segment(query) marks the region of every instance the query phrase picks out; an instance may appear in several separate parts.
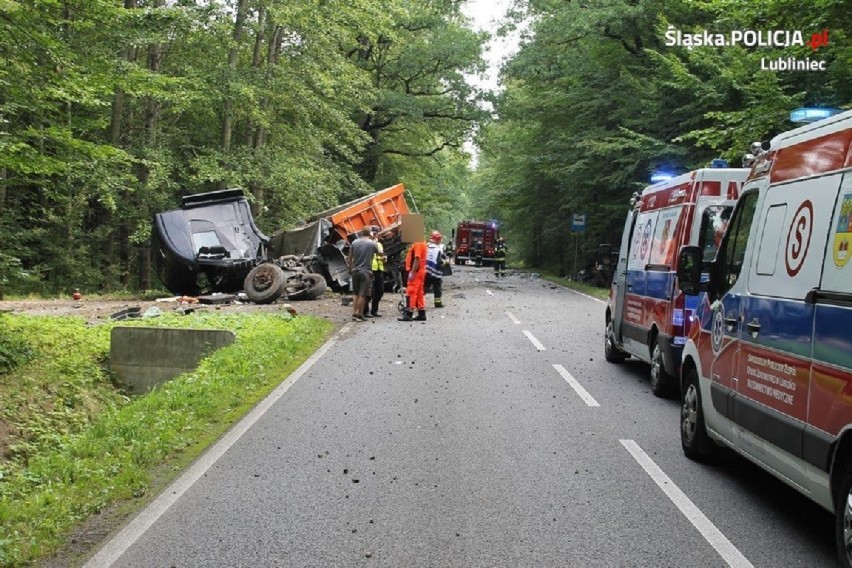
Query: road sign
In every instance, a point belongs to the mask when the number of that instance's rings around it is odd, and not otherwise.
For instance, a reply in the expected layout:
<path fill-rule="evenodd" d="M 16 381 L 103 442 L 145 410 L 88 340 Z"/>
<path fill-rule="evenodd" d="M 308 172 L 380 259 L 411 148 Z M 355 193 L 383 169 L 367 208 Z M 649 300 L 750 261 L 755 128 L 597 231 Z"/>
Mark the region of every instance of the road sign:
<path fill-rule="evenodd" d="M 572 215 L 571 232 L 584 232 L 586 228 L 586 213 L 575 213 Z"/>

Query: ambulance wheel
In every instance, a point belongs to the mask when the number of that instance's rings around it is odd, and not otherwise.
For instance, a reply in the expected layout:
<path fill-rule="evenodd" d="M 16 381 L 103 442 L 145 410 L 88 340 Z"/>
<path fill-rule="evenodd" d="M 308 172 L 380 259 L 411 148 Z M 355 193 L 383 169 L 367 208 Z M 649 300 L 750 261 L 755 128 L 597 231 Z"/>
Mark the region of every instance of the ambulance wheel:
<path fill-rule="evenodd" d="M 673 395 L 675 378 L 666 371 L 664 367 L 662 350 L 655 337 L 653 352 L 651 358 L 651 365 L 650 382 L 653 395 L 663 398 L 668 398 Z"/>
<path fill-rule="evenodd" d="M 835 528 L 837 549 L 840 565 L 848 568 L 852 566 L 852 468 L 847 463 L 846 470 L 841 479 L 841 483 L 837 494 L 835 506 L 836 515 Z"/>
<path fill-rule="evenodd" d="M 616 347 L 615 342 L 613 326 L 611 319 L 607 324 L 605 332 L 605 358 L 607 362 L 614 363 L 622 363 L 626 359 L 627 355 Z"/>
<path fill-rule="evenodd" d="M 705 459 L 711 454 L 712 442 L 707 435 L 697 373 L 695 369 L 690 369 L 687 375 L 681 403 L 681 439 L 683 451 L 687 458 L 698 461 Z"/>

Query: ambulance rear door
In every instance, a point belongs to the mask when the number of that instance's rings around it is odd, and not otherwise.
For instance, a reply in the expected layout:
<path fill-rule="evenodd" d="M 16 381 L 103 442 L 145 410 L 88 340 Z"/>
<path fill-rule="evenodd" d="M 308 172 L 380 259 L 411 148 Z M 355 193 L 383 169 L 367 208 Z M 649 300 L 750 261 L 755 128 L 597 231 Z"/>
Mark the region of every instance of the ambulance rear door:
<path fill-rule="evenodd" d="M 631 208 L 627 215 L 620 246 L 618 259 L 612 284 L 613 288 L 612 292 L 614 300 L 613 313 L 612 319 L 614 336 L 620 343 L 621 339 L 622 321 L 624 313 L 624 303 L 626 299 L 628 265 L 628 261 L 630 254 L 631 244 L 633 240 L 633 232 L 638 212 L 635 208 Z"/>

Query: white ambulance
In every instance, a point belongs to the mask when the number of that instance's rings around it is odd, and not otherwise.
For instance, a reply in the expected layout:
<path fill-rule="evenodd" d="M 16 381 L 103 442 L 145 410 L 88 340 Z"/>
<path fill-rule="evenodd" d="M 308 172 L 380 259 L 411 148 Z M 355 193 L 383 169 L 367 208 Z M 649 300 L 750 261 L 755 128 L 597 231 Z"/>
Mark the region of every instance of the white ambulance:
<path fill-rule="evenodd" d="M 685 315 L 697 306 L 697 296 L 687 296 L 678 288 L 675 278 L 677 253 L 683 245 L 696 244 L 702 247 L 710 260 L 715 256 L 716 236 L 721 237 L 725 223 L 733 208 L 749 169 L 720 167 L 697 170 L 650 185 L 633 198 L 626 220 L 605 315 L 605 359 L 613 363 L 621 363 L 628 355 L 651 364 L 651 390 L 657 396 L 675 395 L 682 348 L 686 338 Z"/>
<path fill-rule="evenodd" d="M 701 292 L 681 361 L 681 441 L 686 456 L 696 459 L 708 456 L 714 441 L 734 449 L 836 515 L 836 534 L 842 566 L 852 567 L 852 264 L 849 245 L 852 240 L 852 111 L 778 135 L 754 165 L 722 239 L 715 261 L 703 262 L 701 249 L 687 246 L 679 254 L 678 280 L 683 291 Z M 709 282 L 701 284 L 701 271 L 709 271 Z"/>

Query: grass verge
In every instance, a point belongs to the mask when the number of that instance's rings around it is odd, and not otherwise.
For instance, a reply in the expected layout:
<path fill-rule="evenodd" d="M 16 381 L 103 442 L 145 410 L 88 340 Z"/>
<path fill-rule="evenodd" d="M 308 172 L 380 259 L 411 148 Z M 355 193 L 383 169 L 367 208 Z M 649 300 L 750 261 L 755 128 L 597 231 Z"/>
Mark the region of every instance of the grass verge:
<path fill-rule="evenodd" d="M 165 463 L 188 463 L 312 354 L 328 338 L 333 324 L 319 318 L 252 314 L 199 314 L 191 316 L 167 315 L 156 319 L 120 323 L 124 325 L 146 325 L 226 329 L 236 332 L 237 341 L 205 358 L 196 370 L 182 375 L 144 396 L 129 399 L 113 387 L 107 368 L 111 323 L 90 328 L 78 318 L 35 317 L 0 315 L 0 337 L 25 337 L 27 342 L 21 349 L 32 355 L 18 366 L 0 375 L 0 419 L 15 441 L 0 464 L 0 566 L 27 566 L 58 549 L 73 529 L 90 516 L 119 501 L 147 498 L 154 474 Z"/>

